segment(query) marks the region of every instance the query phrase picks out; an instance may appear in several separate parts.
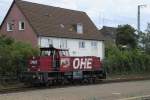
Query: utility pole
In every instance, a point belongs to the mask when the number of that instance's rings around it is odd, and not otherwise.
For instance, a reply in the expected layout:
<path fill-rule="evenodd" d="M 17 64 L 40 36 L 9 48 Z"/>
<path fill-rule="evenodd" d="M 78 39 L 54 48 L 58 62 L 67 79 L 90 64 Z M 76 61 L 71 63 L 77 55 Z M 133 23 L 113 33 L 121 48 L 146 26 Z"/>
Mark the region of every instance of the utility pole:
<path fill-rule="evenodd" d="M 142 21 L 140 19 L 141 15 L 140 17 L 141 14 L 140 9 L 141 11 L 141 7 L 146 7 L 146 5 L 138 5 L 138 13 L 137 18 L 138 16 L 137 20 L 137 24 L 138 34 L 141 30 L 140 27 L 141 25 L 140 21 Z"/>
<path fill-rule="evenodd" d="M 140 5 L 138 5 L 138 13 L 137 24 L 138 34 L 140 31 Z"/>

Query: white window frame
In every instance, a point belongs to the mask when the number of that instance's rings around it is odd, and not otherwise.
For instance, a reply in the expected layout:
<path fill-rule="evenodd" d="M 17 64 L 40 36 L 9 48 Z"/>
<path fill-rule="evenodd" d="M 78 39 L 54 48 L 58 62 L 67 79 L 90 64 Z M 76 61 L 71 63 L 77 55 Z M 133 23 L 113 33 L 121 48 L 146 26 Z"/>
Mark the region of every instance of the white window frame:
<path fill-rule="evenodd" d="M 85 48 L 85 41 L 79 41 L 79 48 Z"/>
<path fill-rule="evenodd" d="M 60 42 L 60 48 L 63 49 L 67 49 L 67 40 L 65 39 L 61 39 Z"/>
<path fill-rule="evenodd" d="M 11 32 L 10 31 L 13 31 L 14 28 L 14 25 L 13 22 L 7 22 L 7 31 Z M 12 27 L 12 29 L 10 27 Z M 11 25 L 11 26 L 10 25 Z"/>
<path fill-rule="evenodd" d="M 79 23 L 77 25 L 77 33 L 82 34 L 83 32 L 83 24 Z"/>
<path fill-rule="evenodd" d="M 53 45 L 53 40 L 52 39 L 48 39 L 48 43 L 49 47 L 51 45 Z"/>
<path fill-rule="evenodd" d="M 93 48 L 97 48 L 98 46 L 98 42 L 96 41 L 92 41 L 91 44 L 92 49 Z"/>
<path fill-rule="evenodd" d="M 19 30 L 25 30 L 25 21 L 19 21 Z M 24 23 L 24 28 L 22 27 L 22 23 Z"/>

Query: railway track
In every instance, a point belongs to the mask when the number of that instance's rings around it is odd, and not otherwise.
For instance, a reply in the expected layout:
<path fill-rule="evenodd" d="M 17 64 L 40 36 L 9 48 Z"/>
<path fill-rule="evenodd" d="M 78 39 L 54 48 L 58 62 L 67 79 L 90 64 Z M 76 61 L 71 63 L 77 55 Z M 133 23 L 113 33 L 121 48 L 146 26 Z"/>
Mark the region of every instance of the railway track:
<path fill-rule="evenodd" d="M 138 77 L 134 78 L 128 78 L 118 79 L 120 78 L 116 79 L 111 79 L 107 80 L 99 81 L 95 83 L 89 84 L 91 83 L 79 84 L 80 83 L 72 84 L 59 85 L 55 85 L 48 87 L 43 86 L 37 87 L 26 86 L 13 88 L 6 89 L 2 89 L 0 90 L 0 94 L 14 93 L 21 92 L 32 91 L 36 90 L 40 90 L 43 89 L 41 90 L 48 89 L 63 88 L 65 88 L 75 86 L 85 86 L 90 85 L 105 84 L 113 83 L 122 82 L 136 81 L 149 80 L 150 80 L 150 77 L 143 77 L 145 78 L 141 77 Z"/>

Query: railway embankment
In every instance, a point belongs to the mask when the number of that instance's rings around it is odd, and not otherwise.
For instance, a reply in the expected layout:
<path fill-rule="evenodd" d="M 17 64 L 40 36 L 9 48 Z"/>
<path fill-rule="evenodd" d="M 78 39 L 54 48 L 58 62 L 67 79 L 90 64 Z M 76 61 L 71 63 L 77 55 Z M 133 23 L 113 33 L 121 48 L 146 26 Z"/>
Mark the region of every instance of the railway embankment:
<path fill-rule="evenodd" d="M 71 85 L 73 84 L 69 85 L 59 86 L 43 87 L 31 87 L 27 86 L 22 83 L 17 82 L 13 82 L 13 83 L 0 84 L 0 94 L 9 93 L 17 92 L 28 91 L 39 89 L 55 88 L 66 87 L 76 86 L 80 86 L 82 84 Z M 131 74 L 133 75 L 129 74 L 131 75 L 111 75 L 107 76 L 107 79 L 102 81 L 100 81 L 94 84 L 104 84 L 115 83 L 119 82 L 117 83 L 121 82 L 119 83 L 123 82 L 134 81 L 149 80 L 150 80 L 150 74 Z M 92 85 L 90 84 L 83 84 L 86 85 Z"/>

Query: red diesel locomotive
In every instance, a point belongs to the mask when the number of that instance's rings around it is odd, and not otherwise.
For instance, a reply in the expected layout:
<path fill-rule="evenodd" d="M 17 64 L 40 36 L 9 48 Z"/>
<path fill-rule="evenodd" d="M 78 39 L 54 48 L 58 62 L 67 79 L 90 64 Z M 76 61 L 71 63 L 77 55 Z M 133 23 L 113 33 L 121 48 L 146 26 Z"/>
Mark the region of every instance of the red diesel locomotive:
<path fill-rule="evenodd" d="M 83 82 L 94 82 L 97 80 L 106 78 L 106 74 L 103 69 L 102 66 L 102 64 L 99 57 L 89 56 L 78 57 L 72 56 L 69 55 L 69 51 L 66 49 L 57 49 L 52 46 L 48 48 L 40 48 L 40 56 L 36 57 L 32 57 L 29 61 L 28 71 L 26 73 L 26 79 L 25 77 L 26 82 L 29 82 L 33 84 L 44 84 L 48 85 L 62 83 L 60 84 L 76 82 L 78 81 Z"/>

